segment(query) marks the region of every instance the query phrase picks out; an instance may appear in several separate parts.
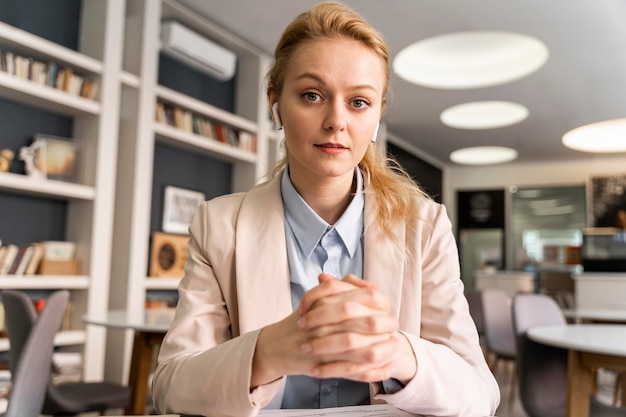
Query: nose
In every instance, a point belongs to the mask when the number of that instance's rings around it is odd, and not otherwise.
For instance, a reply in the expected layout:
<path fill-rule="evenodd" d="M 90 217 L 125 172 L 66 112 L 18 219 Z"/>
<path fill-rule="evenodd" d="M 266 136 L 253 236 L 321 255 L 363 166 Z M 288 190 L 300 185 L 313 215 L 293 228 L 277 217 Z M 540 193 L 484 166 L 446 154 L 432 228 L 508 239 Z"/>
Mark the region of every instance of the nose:
<path fill-rule="evenodd" d="M 328 110 L 325 118 L 323 124 L 324 129 L 333 131 L 337 132 L 346 129 L 346 118 L 345 109 L 342 103 L 337 102 L 333 102 L 328 106 Z"/>

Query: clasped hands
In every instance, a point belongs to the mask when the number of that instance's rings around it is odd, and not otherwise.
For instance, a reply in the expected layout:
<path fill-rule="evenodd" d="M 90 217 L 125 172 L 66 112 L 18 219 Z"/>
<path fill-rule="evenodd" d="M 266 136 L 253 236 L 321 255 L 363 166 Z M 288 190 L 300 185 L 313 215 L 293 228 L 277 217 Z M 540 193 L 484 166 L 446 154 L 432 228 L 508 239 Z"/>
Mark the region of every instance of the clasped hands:
<path fill-rule="evenodd" d="M 341 280 L 327 274 L 320 274 L 319 279 L 320 284 L 303 295 L 299 308 L 284 319 L 262 329 L 258 338 L 253 362 L 251 382 L 252 388 L 275 380 L 283 376 L 300 374 L 321 378 L 337 377 L 366 382 L 381 381 L 392 377 L 406 383 L 416 373 L 416 362 L 411 348 L 405 337 L 397 332 L 398 324 L 397 319 L 389 314 L 389 303 L 382 293 L 371 283 L 349 274 Z"/>

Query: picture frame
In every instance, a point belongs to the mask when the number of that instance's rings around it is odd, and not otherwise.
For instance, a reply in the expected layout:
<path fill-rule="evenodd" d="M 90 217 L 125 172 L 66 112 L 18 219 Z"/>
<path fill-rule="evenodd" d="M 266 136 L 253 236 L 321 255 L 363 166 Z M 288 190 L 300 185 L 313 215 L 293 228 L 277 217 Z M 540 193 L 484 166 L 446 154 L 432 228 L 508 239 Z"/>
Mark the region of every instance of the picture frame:
<path fill-rule="evenodd" d="M 163 231 L 167 233 L 181 234 L 188 235 L 188 228 L 199 205 L 206 200 L 203 192 L 171 186 L 166 186 L 164 190 L 163 218 L 162 227 Z"/>
<path fill-rule="evenodd" d="M 604 227 L 617 228 L 621 229 L 625 227 L 623 219 L 623 215 L 626 210 L 626 174 L 613 174 L 615 175 L 595 176 L 588 179 L 588 223 L 590 227 L 600 228 Z"/>
<path fill-rule="evenodd" d="M 23 148 L 20 153 L 20 158 L 25 161 L 27 174 L 46 179 L 63 181 L 75 183 L 80 183 L 82 179 L 82 144 L 79 140 L 41 134 L 34 135 L 33 143 L 29 147 Z"/>
<path fill-rule="evenodd" d="M 164 277 L 173 278 L 182 278 L 184 274 L 184 268 L 187 258 L 187 246 L 189 239 L 189 235 L 184 235 L 159 232 L 153 232 L 151 240 L 151 244 L 149 274 L 150 278 L 160 278 Z"/>

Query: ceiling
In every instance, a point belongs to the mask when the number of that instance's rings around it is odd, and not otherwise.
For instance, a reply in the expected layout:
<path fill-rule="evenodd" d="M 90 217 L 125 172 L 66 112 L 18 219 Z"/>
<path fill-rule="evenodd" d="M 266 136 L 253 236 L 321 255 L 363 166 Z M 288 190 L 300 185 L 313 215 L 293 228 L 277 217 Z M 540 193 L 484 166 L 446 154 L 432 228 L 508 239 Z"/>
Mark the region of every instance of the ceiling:
<path fill-rule="evenodd" d="M 540 162 L 601 159 L 625 154 L 593 154 L 570 150 L 562 145 L 561 138 L 564 133 L 579 126 L 598 121 L 626 117 L 626 0 L 346 0 L 347 4 L 359 13 L 381 32 L 387 43 L 393 58 L 401 49 L 418 40 L 444 33 L 475 30 L 510 31 L 535 37 L 543 41 L 549 49 L 550 55 L 545 65 L 533 74 L 502 86 L 461 90 L 440 90 L 412 85 L 396 76 L 392 78 L 390 102 L 384 119 L 390 132 L 444 165 L 455 165 L 448 157 L 453 150 L 469 146 L 510 146 L 520 153 L 516 162 Z M 318 2 L 313 0 L 179 0 L 195 11 L 271 55 L 284 27 L 297 15 Z M 440 113 L 448 107 L 466 102 L 484 100 L 505 100 L 525 105 L 529 110 L 529 117 L 514 126 L 483 130 L 466 130 L 447 127 L 439 119 Z"/>

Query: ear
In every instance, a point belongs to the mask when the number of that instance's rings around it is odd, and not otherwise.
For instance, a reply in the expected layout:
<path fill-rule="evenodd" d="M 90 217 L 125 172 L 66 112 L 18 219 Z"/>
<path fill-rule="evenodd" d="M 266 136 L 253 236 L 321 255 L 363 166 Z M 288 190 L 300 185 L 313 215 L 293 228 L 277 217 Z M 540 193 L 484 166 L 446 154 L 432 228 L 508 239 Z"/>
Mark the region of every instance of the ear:
<path fill-rule="evenodd" d="M 276 101 L 272 106 L 272 115 L 276 130 L 281 130 L 283 126 L 282 127 L 282 123 L 278 109 L 278 102 Z"/>
<path fill-rule="evenodd" d="M 374 142 L 376 142 L 378 136 L 380 125 L 380 120 L 379 120 L 374 131 L 371 141 Z"/>

